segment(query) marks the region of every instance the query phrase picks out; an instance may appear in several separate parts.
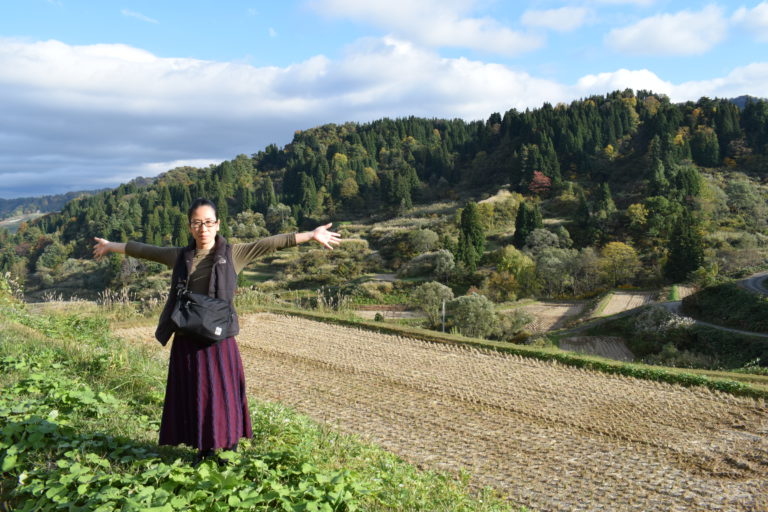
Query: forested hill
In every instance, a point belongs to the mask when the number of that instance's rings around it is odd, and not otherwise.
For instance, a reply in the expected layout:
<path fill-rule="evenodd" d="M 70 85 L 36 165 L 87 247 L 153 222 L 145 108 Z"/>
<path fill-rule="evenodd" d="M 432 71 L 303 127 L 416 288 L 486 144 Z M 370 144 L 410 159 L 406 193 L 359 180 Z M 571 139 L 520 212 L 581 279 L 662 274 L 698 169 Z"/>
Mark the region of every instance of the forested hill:
<path fill-rule="evenodd" d="M 102 191 L 86 191 L 70 192 L 62 194 L 41 196 L 37 197 L 25 197 L 9 199 L 0 199 L 0 220 L 10 217 L 31 213 L 40 212 L 45 213 L 58 211 L 67 203 L 74 199 L 89 195 L 94 195 Z"/>
<path fill-rule="evenodd" d="M 101 193 L 69 202 L 60 212 L 42 217 L 1 242 L 0 270 L 34 271 L 39 257 L 52 244 L 59 257 L 88 255 L 92 236 L 166 244 L 187 244 L 186 209 L 195 196 L 210 197 L 219 204 L 223 235 L 228 235 L 238 214 L 247 210 L 264 214 L 270 232 L 314 225 L 317 221 L 372 216 L 379 219 L 408 210 L 414 203 L 446 199 L 472 200 L 506 185 L 525 196 L 533 224 L 517 229 L 522 236 L 536 227 L 537 208 L 545 201 L 550 215 L 561 217 L 576 247 L 601 246 L 612 241 L 631 242 L 649 262 L 664 260 L 669 242 L 697 244 L 703 230 L 713 231 L 723 215 L 735 226 L 763 234 L 766 220 L 756 217 L 754 194 L 761 197 L 754 178 L 764 179 L 768 173 L 768 101 L 749 100 L 742 110 L 729 100 L 707 99 L 675 105 L 662 95 L 628 90 L 557 105 L 545 104 L 536 110 L 495 112 L 484 122 L 414 118 L 384 119 L 366 124 L 327 125 L 295 133 L 293 141 L 282 149 L 272 145 L 249 157 L 244 155 L 205 169 L 184 167 L 171 170 L 149 184 L 129 183 Z M 724 193 L 727 182 L 737 183 L 740 189 Z M 694 265 L 703 261 L 695 254 Z"/>

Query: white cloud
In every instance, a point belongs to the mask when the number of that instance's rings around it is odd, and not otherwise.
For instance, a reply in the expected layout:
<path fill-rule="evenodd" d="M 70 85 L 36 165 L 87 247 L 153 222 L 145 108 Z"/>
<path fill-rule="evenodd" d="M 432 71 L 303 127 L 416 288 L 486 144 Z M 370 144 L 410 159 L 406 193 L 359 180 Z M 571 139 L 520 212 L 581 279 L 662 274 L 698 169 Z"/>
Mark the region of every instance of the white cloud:
<path fill-rule="evenodd" d="M 201 168 L 205 168 L 211 165 L 216 165 L 227 159 L 231 159 L 233 155 L 229 155 L 225 158 L 209 159 L 191 159 L 156 162 L 150 162 L 142 164 L 141 168 L 144 170 L 143 176 L 155 176 L 174 168 L 187 166 Z M 137 176 L 132 176 L 127 179 L 131 179 Z"/>
<path fill-rule="evenodd" d="M 507 55 L 517 55 L 541 47 L 544 41 L 538 36 L 520 33 L 504 26 L 494 19 L 486 17 L 476 18 L 467 16 L 477 0 L 312 0 L 311 5 L 319 12 L 328 16 L 351 19 L 379 26 L 399 37 L 432 47 L 461 47 Z"/>
<path fill-rule="evenodd" d="M 675 101 L 695 100 L 702 96 L 732 97 L 741 95 L 768 96 L 768 61 L 738 68 L 719 78 L 674 84 L 647 70 L 622 70 L 585 76 L 573 84 L 562 84 L 501 65 L 462 58 L 447 58 L 408 42 L 391 38 L 359 40 L 338 61 L 320 55 L 287 67 L 257 67 L 247 64 L 157 57 L 149 52 L 123 45 L 70 46 L 57 41 L 29 42 L 0 39 L 0 95 L 5 106 L 0 111 L 0 198 L 116 185 L 139 175 L 154 174 L 183 163 L 205 164 L 256 152 L 271 143 L 287 144 L 295 131 L 326 123 L 365 122 L 385 117 L 417 116 L 446 118 L 485 119 L 493 112 L 540 107 L 544 102 L 557 103 L 626 88 L 651 90 L 668 95 Z"/>
<path fill-rule="evenodd" d="M 128 17 L 132 17 L 140 20 L 146 22 L 156 24 L 159 22 L 157 20 L 146 16 L 138 12 L 133 11 L 126 9 L 122 9 L 121 12 L 122 15 Z"/>
<path fill-rule="evenodd" d="M 762 2 L 753 8 L 749 9 L 742 7 L 736 11 L 731 19 L 736 23 L 744 26 L 755 34 L 758 40 L 764 42 L 768 42 L 768 2 Z"/>
<path fill-rule="evenodd" d="M 663 80 L 654 73 L 648 70 L 631 70 L 621 69 L 614 72 L 607 72 L 585 76 L 578 80 L 574 88 L 575 91 L 580 91 L 580 95 L 600 94 L 608 91 L 621 90 L 629 88 L 635 90 L 649 90 L 662 94 L 671 95 L 674 88 L 673 84 Z"/>
<path fill-rule="evenodd" d="M 674 56 L 696 55 L 705 53 L 725 38 L 728 24 L 720 7 L 711 5 L 698 12 L 685 10 L 674 14 L 662 14 L 647 18 L 627 27 L 612 30 L 606 38 L 606 42 L 610 47 L 629 54 Z"/>
<path fill-rule="evenodd" d="M 729 98 L 737 97 L 745 94 L 757 97 L 768 97 L 768 89 L 765 84 L 768 83 L 768 62 L 759 62 L 736 68 L 725 76 L 704 80 L 683 82 L 678 84 L 663 80 L 650 70 L 621 70 L 582 77 L 571 90 L 581 95 L 592 94 L 600 94 L 610 91 L 627 89 L 641 90 L 643 89 L 666 95 L 674 102 L 694 101 L 704 96 L 710 97 Z"/>
<path fill-rule="evenodd" d="M 583 25 L 589 12 L 586 8 L 580 7 L 563 7 L 563 8 L 547 10 L 527 10 L 523 15 L 521 19 L 522 23 L 528 26 L 547 28 L 552 30 L 564 32 L 571 31 Z"/>
<path fill-rule="evenodd" d="M 268 30 L 268 33 L 271 38 L 277 37 L 278 33 L 277 32 L 274 28 L 270 27 Z"/>

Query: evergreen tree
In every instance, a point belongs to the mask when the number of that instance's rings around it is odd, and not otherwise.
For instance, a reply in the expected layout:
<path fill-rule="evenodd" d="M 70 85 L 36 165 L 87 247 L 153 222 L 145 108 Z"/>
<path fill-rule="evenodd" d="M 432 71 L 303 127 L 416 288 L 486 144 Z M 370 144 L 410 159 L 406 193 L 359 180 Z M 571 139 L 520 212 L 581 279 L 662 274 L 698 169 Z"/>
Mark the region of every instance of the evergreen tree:
<path fill-rule="evenodd" d="M 306 217 L 314 215 L 317 204 L 317 191 L 315 183 L 312 177 L 308 176 L 304 173 L 301 173 L 301 194 L 299 202 L 299 219 L 302 220 Z"/>
<path fill-rule="evenodd" d="M 591 211 L 590 207 L 583 190 L 579 190 L 578 199 L 578 205 L 575 216 L 576 225 L 582 229 L 586 229 L 589 225 L 591 218 Z"/>
<path fill-rule="evenodd" d="M 688 210 L 683 209 L 678 218 L 669 241 L 669 254 L 664 272 L 668 278 L 676 282 L 684 281 L 690 273 L 696 270 L 704 264 L 704 243 L 699 223 L 693 217 Z"/>
<path fill-rule="evenodd" d="M 277 204 L 276 196 L 272 180 L 268 177 L 266 177 L 259 187 L 254 206 L 254 210 L 264 214 L 268 211 L 269 207 Z"/>
<path fill-rule="evenodd" d="M 616 211 L 616 207 L 613 200 L 609 184 L 607 182 L 603 182 L 597 192 L 595 204 L 595 210 L 598 216 L 604 218 Z"/>
<path fill-rule="evenodd" d="M 712 128 L 706 127 L 700 127 L 695 133 L 691 142 L 691 151 L 694 161 L 699 165 L 707 167 L 714 167 L 720 164 L 720 148 L 717 136 Z"/>
<path fill-rule="evenodd" d="M 222 236 L 226 238 L 230 236 L 230 231 L 228 222 L 229 212 L 228 204 L 223 192 L 220 188 L 219 193 L 215 200 L 215 203 L 217 207 L 218 218 L 220 222 L 219 232 Z"/>
<path fill-rule="evenodd" d="M 659 157 L 655 157 L 650 167 L 649 188 L 650 195 L 663 195 L 668 191 L 669 183 L 666 176 L 664 165 Z"/>
<path fill-rule="evenodd" d="M 159 206 L 162 206 L 164 208 L 170 208 L 172 204 L 170 189 L 166 186 L 162 186 L 160 189 Z"/>
<path fill-rule="evenodd" d="M 743 112 L 742 121 L 747 140 L 755 152 L 764 154 L 768 153 L 768 101 L 764 100 L 756 100 L 751 98 L 746 104 Z"/>
<path fill-rule="evenodd" d="M 460 219 L 458 244 L 456 257 L 458 261 L 463 262 L 470 271 L 475 272 L 478 263 L 482 257 L 485 245 L 485 236 L 477 205 L 475 202 L 469 202 L 462 211 Z"/>
<path fill-rule="evenodd" d="M 537 203 L 531 204 L 524 202 L 519 206 L 515 223 L 515 232 L 513 238 L 513 243 L 518 249 L 524 246 L 529 234 L 535 229 L 543 227 L 542 216 Z"/>
<path fill-rule="evenodd" d="M 176 212 L 175 218 L 173 222 L 172 245 L 179 247 L 188 245 L 188 231 L 186 214 Z"/>
<path fill-rule="evenodd" d="M 530 212 L 527 203 L 524 202 L 519 205 L 515 222 L 515 230 L 513 239 L 513 243 L 518 249 L 522 248 L 529 233 L 526 229 L 530 222 L 529 220 Z"/>
<path fill-rule="evenodd" d="M 250 210 L 253 205 L 253 194 L 250 188 L 246 186 L 243 186 L 238 188 L 236 195 L 236 202 L 238 206 L 237 210 L 241 211 Z"/>
<path fill-rule="evenodd" d="M 192 198 L 190 188 L 185 186 L 184 189 L 181 201 L 180 200 L 179 208 L 182 213 L 186 214 L 192 203 Z"/>

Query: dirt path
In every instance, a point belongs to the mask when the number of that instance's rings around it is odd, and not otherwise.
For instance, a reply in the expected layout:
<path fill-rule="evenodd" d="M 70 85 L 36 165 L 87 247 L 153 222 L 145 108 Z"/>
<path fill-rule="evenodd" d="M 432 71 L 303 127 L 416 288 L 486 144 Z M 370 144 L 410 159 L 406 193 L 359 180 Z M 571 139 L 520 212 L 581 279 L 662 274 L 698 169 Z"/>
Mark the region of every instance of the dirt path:
<path fill-rule="evenodd" d="M 598 510 L 697 510 L 768 511 L 768 410 L 764 403 L 693 389 L 585 371 L 499 353 L 436 344 L 272 314 L 244 315 L 239 341 L 251 395 L 260 399 L 281 401 L 314 418 L 334 425 L 341 431 L 358 434 L 418 464 L 451 471 L 464 467 L 473 473 L 478 484 L 494 485 L 516 502 L 547 511 Z M 134 340 L 139 334 L 135 329 L 122 334 Z"/>

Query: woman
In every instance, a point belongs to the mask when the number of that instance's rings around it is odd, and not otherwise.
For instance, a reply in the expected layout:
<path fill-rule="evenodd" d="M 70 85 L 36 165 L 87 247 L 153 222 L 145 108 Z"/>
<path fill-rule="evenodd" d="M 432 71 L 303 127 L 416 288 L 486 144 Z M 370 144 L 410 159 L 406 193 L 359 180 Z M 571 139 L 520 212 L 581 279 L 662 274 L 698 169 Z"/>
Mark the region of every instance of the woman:
<path fill-rule="evenodd" d="M 186 444 L 198 449 L 198 462 L 218 449 L 235 450 L 240 438 L 252 436 L 242 362 L 234 335 L 239 331 L 235 314 L 231 336 L 210 346 L 193 335 L 175 334 L 171 351 L 167 384 L 159 441 L 160 446 Z M 237 274 L 254 259 L 273 251 L 314 240 L 329 249 L 340 242 L 340 234 L 328 231 L 330 223 L 308 232 L 275 235 L 251 243 L 230 245 L 218 233 L 220 225 L 215 204 L 200 197 L 194 201 L 188 211 L 189 226 L 194 242 L 185 248 L 153 246 L 136 242 L 118 243 L 96 237 L 93 252 L 97 260 L 113 252 L 159 262 L 173 268 L 171 290 L 156 331 L 156 337 L 165 346 L 175 327 L 169 318 L 176 300 L 176 287 L 186 279 L 188 290 L 233 301 Z"/>

